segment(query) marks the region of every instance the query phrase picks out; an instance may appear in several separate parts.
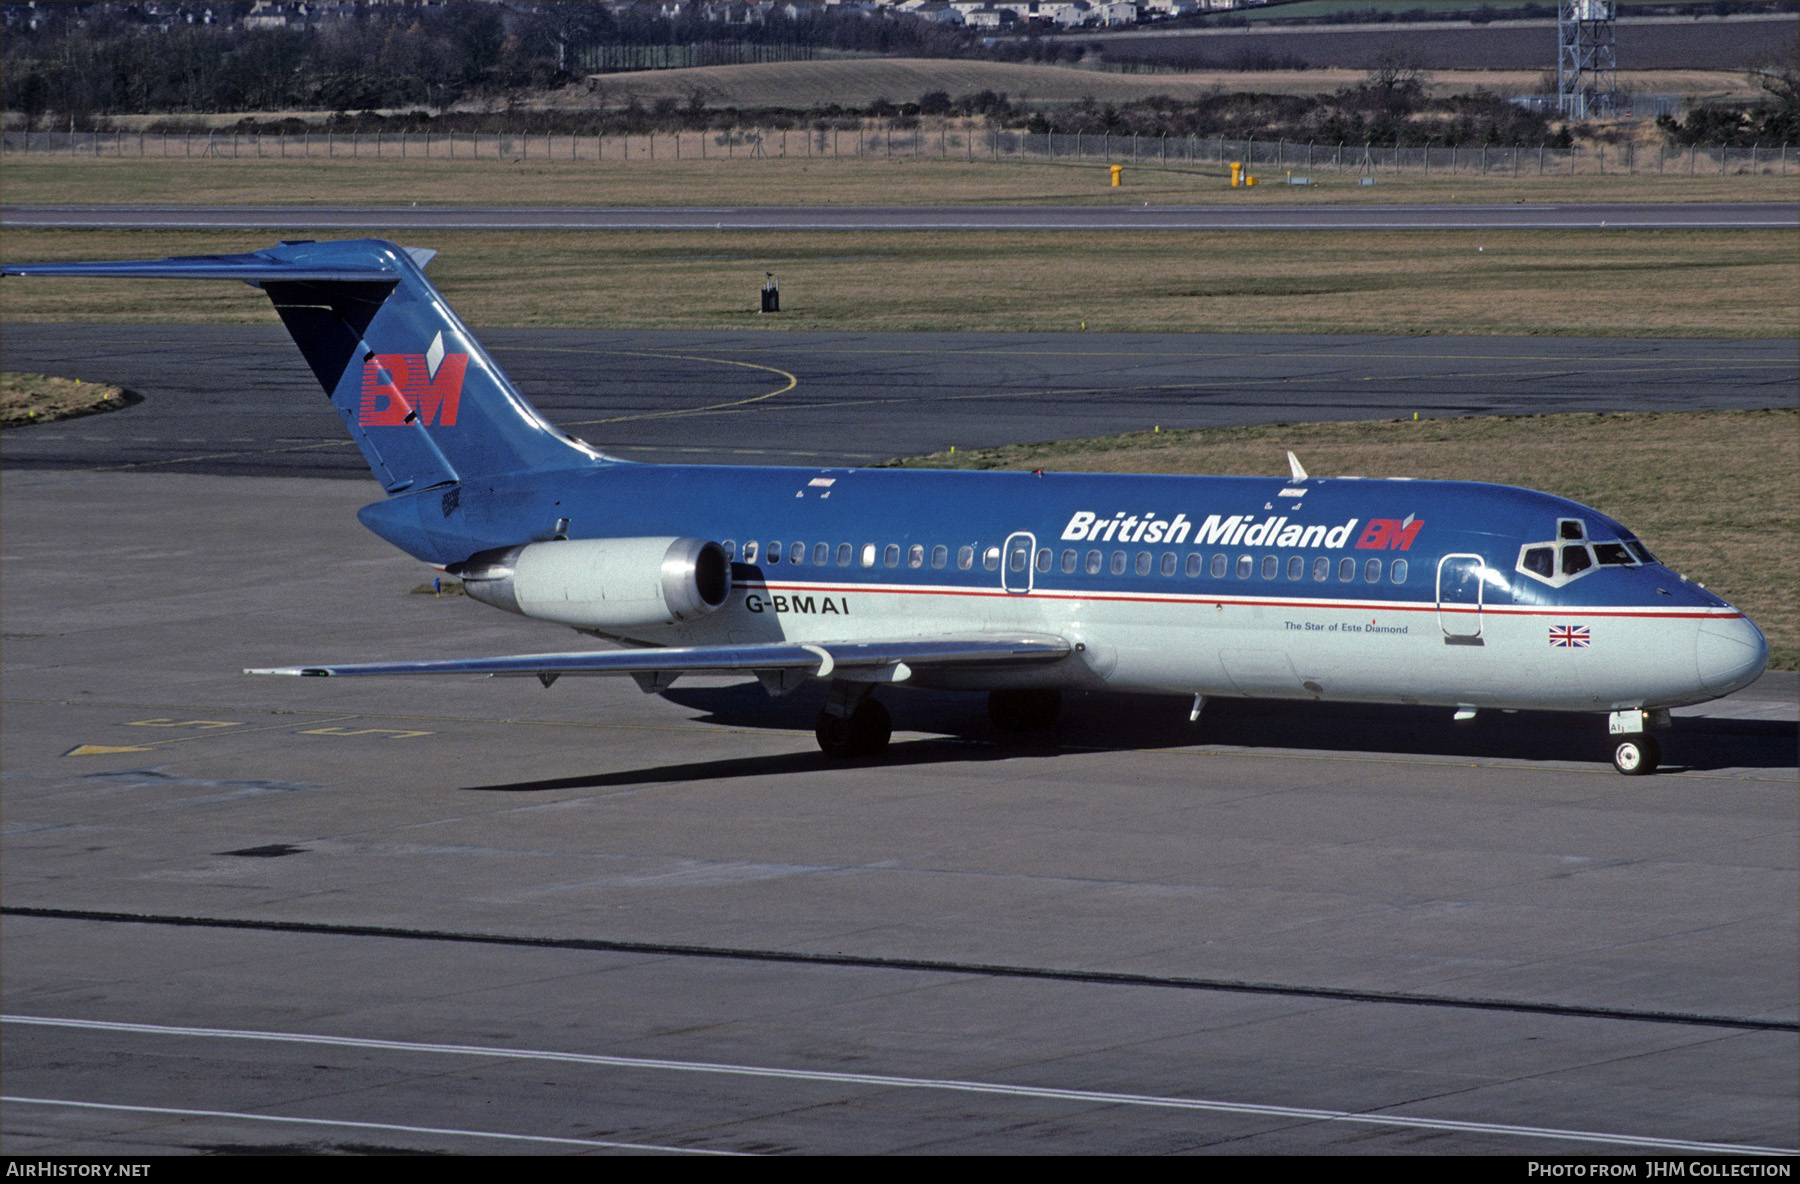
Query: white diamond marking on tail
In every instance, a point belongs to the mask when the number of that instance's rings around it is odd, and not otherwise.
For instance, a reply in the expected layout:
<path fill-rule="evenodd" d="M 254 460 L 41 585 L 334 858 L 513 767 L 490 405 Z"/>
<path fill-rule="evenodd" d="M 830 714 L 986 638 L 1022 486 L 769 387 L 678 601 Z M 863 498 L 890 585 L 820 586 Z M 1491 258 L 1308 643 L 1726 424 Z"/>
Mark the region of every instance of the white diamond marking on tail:
<path fill-rule="evenodd" d="M 439 331 L 425 354 L 429 378 L 434 381 L 439 368 L 445 356 L 445 349 L 443 341 L 443 333 Z"/>

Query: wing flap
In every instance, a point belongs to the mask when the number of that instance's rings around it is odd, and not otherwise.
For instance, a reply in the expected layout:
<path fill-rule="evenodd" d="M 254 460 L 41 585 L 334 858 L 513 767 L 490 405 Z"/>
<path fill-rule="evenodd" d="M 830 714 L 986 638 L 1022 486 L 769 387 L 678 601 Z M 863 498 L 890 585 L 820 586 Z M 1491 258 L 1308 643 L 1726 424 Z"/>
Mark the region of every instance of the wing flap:
<path fill-rule="evenodd" d="M 1071 652 L 1071 645 L 1059 636 L 1023 635 L 933 638 L 811 644 L 779 643 L 535 654 L 440 660 L 336 664 L 246 669 L 244 673 L 306 677 L 483 674 L 499 677 L 540 677 L 621 675 L 674 677 L 680 675 L 791 671 L 810 677 L 835 677 L 858 681 L 891 681 L 896 671 L 934 666 L 1017 665 L 1059 660 Z"/>

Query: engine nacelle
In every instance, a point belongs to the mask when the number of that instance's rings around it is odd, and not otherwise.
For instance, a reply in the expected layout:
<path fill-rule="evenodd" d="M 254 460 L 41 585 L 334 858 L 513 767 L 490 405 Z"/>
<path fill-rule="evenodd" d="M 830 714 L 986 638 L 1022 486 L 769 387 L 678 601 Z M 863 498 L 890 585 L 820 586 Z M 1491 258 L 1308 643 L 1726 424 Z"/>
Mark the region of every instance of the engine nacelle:
<path fill-rule="evenodd" d="M 629 628 L 693 620 L 723 606 L 731 592 L 730 561 L 718 543 L 692 538 L 663 537 L 568 540 L 535 543 L 479 554 L 446 570 L 460 578 L 470 598 L 525 616 L 584 628 Z"/>

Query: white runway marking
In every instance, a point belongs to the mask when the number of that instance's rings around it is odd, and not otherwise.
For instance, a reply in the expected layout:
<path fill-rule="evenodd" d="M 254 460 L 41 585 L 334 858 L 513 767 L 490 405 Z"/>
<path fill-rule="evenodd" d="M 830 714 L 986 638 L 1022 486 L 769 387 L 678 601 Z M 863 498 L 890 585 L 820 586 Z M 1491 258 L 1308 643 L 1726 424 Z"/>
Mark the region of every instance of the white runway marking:
<path fill-rule="evenodd" d="M 1197 1111 L 1250 1116 L 1600 1144 L 1708 1154 L 1794 1155 L 1792 1148 L 1709 1142 L 1589 1131 L 1321 1109 L 947 1079 L 937 1079 L 616 1056 L 557 1051 L 399 1041 L 284 1032 L 186 1027 L 1 1014 L 0 1023 L 152 1035 L 259 1041 L 386 1051 L 556 1062 L 614 1068 L 651 1070 L 905 1089 L 921 1089 L 1045 1100 Z"/>
<path fill-rule="evenodd" d="M 51 1106 L 184 1117 L 204 1117 L 460 1137 L 541 1143 L 565 1146 L 707 1155 L 738 1155 L 746 1153 L 658 1145 L 445 1128 L 222 1111 L 110 1104 L 58 1099 L 0 1096 L 0 1103 Z"/>

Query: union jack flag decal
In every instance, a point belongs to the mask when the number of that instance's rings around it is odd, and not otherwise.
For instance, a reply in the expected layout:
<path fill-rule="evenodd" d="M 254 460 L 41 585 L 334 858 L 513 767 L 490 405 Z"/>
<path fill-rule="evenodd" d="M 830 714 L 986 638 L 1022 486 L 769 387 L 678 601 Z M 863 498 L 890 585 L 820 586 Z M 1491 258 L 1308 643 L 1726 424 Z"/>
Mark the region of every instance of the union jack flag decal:
<path fill-rule="evenodd" d="M 1589 628 L 1585 626 L 1551 626 L 1549 630 L 1549 643 L 1552 647 L 1569 648 L 1587 648 L 1591 642 Z"/>

